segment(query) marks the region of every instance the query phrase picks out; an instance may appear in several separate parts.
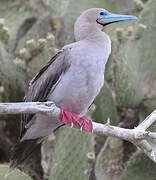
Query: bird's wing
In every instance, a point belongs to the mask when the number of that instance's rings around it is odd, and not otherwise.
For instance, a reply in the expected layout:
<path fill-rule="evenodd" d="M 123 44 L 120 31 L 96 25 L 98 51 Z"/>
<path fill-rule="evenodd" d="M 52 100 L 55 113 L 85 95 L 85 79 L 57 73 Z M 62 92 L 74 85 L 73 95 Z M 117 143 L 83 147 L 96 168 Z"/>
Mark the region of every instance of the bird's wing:
<path fill-rule="evenodd" d="M 29 89 L 24 99 L 24 101 L 29 102 L 34 101 L 38 101 L 42 102 L 47 101 L 47 96 L 48 98 L 49 93 L 51 93 L 56 86 L 62 75 L 66 72 L 70 65 L 68 59 L 66 55 L 68 50 L 67 48 L 65 49 L 63 49 L 56 54 L 39 72 L 32 80 L 30 83 Z M 22 138 L 26 131 L 26 126 L 28 122 L 32 119 L 33 115 L 34 114 L 24 114 L 22 118 L 21 123 L 20 138 Z"/>

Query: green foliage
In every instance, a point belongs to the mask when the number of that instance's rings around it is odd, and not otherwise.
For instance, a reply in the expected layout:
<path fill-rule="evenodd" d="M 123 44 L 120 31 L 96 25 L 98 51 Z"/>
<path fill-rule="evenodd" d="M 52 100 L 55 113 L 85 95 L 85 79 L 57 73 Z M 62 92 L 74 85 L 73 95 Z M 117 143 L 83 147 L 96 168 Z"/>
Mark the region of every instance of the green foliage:
<path fill-rule="evenodd" d="M 155 29 L 153 23 L 156 17 L 156 13 L 154 12 L 155 4 L 156 2 L 151 0 L 146 6 L 141 13 L 139 17 L 139 21 L 134 30 L 133 37 L 124 43 L 120 45 L 119 51 L 116 63 L 117 63 L 115 70 L 115 90 L 117 97 L 118 102 L 121 106 L 134 108 L 138 106 L 145 97 L 151 97 L 155 96 L 155 82 L 156 73 L 155 72 L 155 59 L 156 53 L 153 47 L 156 42 L 155 38 L 153 38 L 155 34 Z"/>
<path fill-rule="evenodd" d="M 22 101 L 25 93 L 27 89 L 29 82 L 32 78 L 40 69 L 44 65 L 54 56 L 57 51 L 55 44 L 55 39 L 52 33 L 52 29 L 50 20 L 46 13 L 44 15 L 44 17 L 42 13 L 38 14 L 40 9 L 42 12 L 42 8 L 37 9 L 35 8 L 39 3 L 35 5 L 35 6 L 27 1 L 15 1 L 0 1 L 0 102 L 11 102 Z M 7 118 L 3 118 L 1 115 L 0 119 L 7 119 L 4 126 L 0 130 L 4 131 L 7 135 L 11 143 L 14 144 L 17 142 L 17 137 L 19 134 L 18 130 L 19 128 L 19 116 L 4 116 Z M 40 164 L 35 164 L 37 158 L 38 163 L 40 160 L 40 156 L 33 157 L 29 165 L 21 169 L 25 169 L 29 174 L 37 179 L 42 178 L 42 170 Z M 8 121 L 11 119 L 13 121 Z M 29 167 L 33 167 L 32 169 Z"/>
<path fill-rule="evenodd" d="M 9 33 L 8 28 L 4 26 L 4 19 L 0 19 L 0 40 L 6 44 L 8 43 L 9 37 L 10 36 Z"/>
<path fill-rule="evenodd" d="M 8 169 L 9 167 L 5 165 L 0 165 L 0 179 L 3 180 L 3 179 L 6 180 L 31 180 L 31 178 L 30 177 L 19 170 L 14 170 L 11 174 L 7 175 Z"/>
<path fill-rule="evenodd" d="M 122 169 L 122 160 L 123 154 L 122 156 L 123 147 L 122 140 L 110 137 L 108 137 L 105 143 L 101 149 L 101 150 L 97 157 L 95 167 L 95 173 L 97 180 L 113 180 L 111 179 L 119 180 L 121 179 Z"/>
<path fill-rule="evenodd" d="M 152 0 L 150 1 L 149 1 L 144 9 L 141 14 L 140 17 L 139 23 L 143 24 L 147 27 L 142 35 L 142 39 L 141 37 L 136 44 L 137 45 L 136 48 L 138 49 L 138 53 L 136 54 L 136 58 L 138 61 L 140 65 L 139 69 L 140 73 L 140 78 L 142 75 L 142 85 L 143 93 L 145 97 L 152 98 L 156 96 L 155 88 L 156 88 L 155 82 L 156 80 L 156 73 L 155 69 L 156 65 L 155 56 L 156 58 L 156 52 L 153 45 L 156 44 L 156 39 L 152 37 L 156 37 L 156 33 L 155 28 L 153 22 L 155 21 L 156 17 L 155 9 L 156 5 L 156 1 Z"/>
<path fill-rule="evenodd" d="M 25 18 L 24 21 L 19 28 L 16 41 L 17 45 L 15 51 L 16 52 L 18 53 L 19 50 L 25 47 L 26 40 L 27 41 L 28 41 L 32 39 L 36 40 L 36 41 L 41 38 L 46 38 L 47 34 L 50 33 L 51 33 L 51 26 L 49 17 L 47 16 L 45 16 L 41 17 L 37 14 L 33 16 L 29 16 L 29 18 Z"/>
<path fill-rule="evenodd" d="M 122 180 L 132 180 L 130 179 L 137 180 L 145 180 L 149 179 L 151 180 L 155 180 L 156 174 L 156 164 L 149 159 L 143 152 L 137 152 L 129 161 L 126 168 L 125 169 L 123 173 L 123 175 Z"/>
<path fill-rule="evenodd" d="M 94 138 L 92 134 L 86 132 L 82 132 L 78 129 L 72 129 L 69 127 L 64 127 L 59 130 L 59 132 L 55 146 L 55 150 L 52 165 L 51 174 L 49 180 L 51 180 L 56 179 L 54 180 L 67 179 L 74 180 L 79 179 L 84 180 L 88 180 L 91 170 L 93 161 L 90 161 L 90 158 L 88 158 L 88 153 L 94 153 Z"/>
<path fill-rule="evenodd" d="M 9 42 L 9 49 L 13 49 L 16 42 L 16 40 L 19 28 L 23 22 L 27 17 L 31 16 L 33 12 L 32 11 L 31 9 L 26 8 L 26 4 L 25 6 L 23 2 L 23 5 L 17 2 L 17 4 L 13 4 L 15 3 L 11 1 L 3 1 L 1 0 L 0 3 L 0 18 L 3 18 L 5 21 L 5 26 L 8 28 L 10 37 L 8 44 Z M 24 34 L 23 35 L 24 37 Z"/>
<path fill-rule="evenodd" d="M 12 55 L 8 53 L 3 45 L 4 44 L 0 44 L 0 64 L 1 62 L 0 69 L 0 75 L 1 77 L 0 82 L 3 87 L 4 87 L 5 93 L 8 93 L 4 99 L 6 102 L 7 100 L 7 96 L 9 96 L 8 98 L 13 101 L 18 101 L 23 95 L 23 93 L 25 86 L 23 79 L 24 81 L 24 76 L 18 68 L 12 61 L 13 57 Z"/>
<path fill-rule="evenodd" d="M 1 0 L 0 3 L 0 39 L 2 43 L 0 43 L 0 65 L 1 63 L 0 70 L 0 84 L 5 90 L 1 98 L 4 101 L 17 101 L 23 99 L 24 93 L 29 82 L 32 78 L 46 62 L 50 60 L 53 55 L 57 52 L 55 45 L 55 41 L 54 36 L 49 39 L 48 34 L 49 32 L 51 35 L 51 26 L 50 21 L 48 15 L 41 18 L 38 16 L 37 11 L 32 15 L 33 8 L 34 8 L 31 4 L 29 5 L 25 3 L 21 4 L 22 3 L 13 4 L 15 3 L 6 1 L 1 7 Z M 8 7 L 11 10 L 7 11 Z"/>
<path fill-rule="evenodd" d="M 106 123 L 108 118 L 110 118 L 111 124 L 115 125 L 116 124 L 118 123 L 118 117 L 116 107 L 116 105 L 112 96 L 112 94 L 111 90 L 106 82 L 105 83 L 105 84 L 100 93 L 95 100 L 94 103 L 96 105 L 96 109 L 92 116 L 94 120 L 94 121 L 102 123 Z"/>
<path fill-rule="evenodd" d="M 20 49 L 19 52 L 18 56 L 20 57 L 21 61 L 20 61 L 21 63 L 19 63 L 19 58 L 16 58 L 14 62 L 17 66 L 21 66 L 22 61 L 23 63 L 24 61 L 22 69 L 25 71 L 27 79 L 30 80 L 31 80 L 34 75 L 57 53 L 57 50 L 55 46 L 55 42 L 54 35 L 49 33 L 48 32 L 47 37 L 43 38 L 40 38 L 36 41 L 35 39 L 31 39 L 27 41 L 26 42 L 25 48 Z"/>
<path fill-rule="evenodd" d="M 140 12 L 138 23 L 130 22 L 125 22 L 117 23 L 104 28 L 105 32 L 111 37 L 112 42 L 112 53 L 106 68 L 105 79 L 106 81 L 104 87 L 95 101 L 96 109 L 93 115 L 93 119 L 98 122 L 105 123 L 109 116 L 112 125 L 118 124 L 122 116 L 118 110 L 118 105 L 125 108 L 138 108 L 141 103 L 147 98 L 146 102 L 144 102 L 144 109 L 140 108 L 140 120 L 145 117 L 155 108 L 156 90 L 156 70 L 155 72 L 156 63 L 155 59 L 156 55 L 155 47 L 156 41 L 155 21 L 156 17 L 155 9 L 156 5 L 156 0 L 151 0 L 145 5 L 139 0 L 125 0 L 111 1 L 105 0 L 82 0 L 78 1 L 74 0 L 55 0 L 17 1 L 1 0 L 0 3 L 0 101 L 21 101 L 29 81 L 39 70 L 57 51 L 56 44 L 60 47 L 74 40 L 73 31 L 74 23 L 78 15 L 86 9 L 94 7 L 102 7 L 116 13 L 131 10 L 135 4 L 134 13 L 139 14 Z M 121 179 L 122 174 L 123 152 L 123 146 L 122 141 L 118 139 L 108 138 L 105 145 L 105 139 L 102 138 L 100 153 L 95 157 L 94 144 L 98 145 L 92 134 L 84 132 L 68 127 L 63 127 L 56 136 L 55 145 L 53 143 L 54 152 L 51 156 L 53 161 L 49 180 L 60 180 L 67 179 L 73 180 L 78 179 L 87 180 L 89 179 L 95 158 L 95 173 L 97 180 Z M 125 167 L 122 180 L 135 179 L 133 180 L 155 179 L 155 164 L 141 153 L 137 153 L 133 158 L 129 160 L 127 167 Z M 30 179 L 21 172 L 17 170 L 5 179 Z M 0 180 L 7 171 L 7 167 L 0 166 Z M 6 121 L 7 126 L 10 124 Z"/>
<path fill-rule="evenodd" d="M 137 107 L 143 98 L 143 95 L 140 89 L 141 89 L 141 79 L 138 69 L 140 65 L 135 56 L 136 55 L 134 55 L 137 50 L 138 49 L 134 49 L 132 54 L 132 49 L 134 45 L 133 46 L 129 40 L 127 43 L 121 46 L 117 59 L 116 63 L 116 67 L 114 77 L 115 93 L 116 91 L 117 102 L 118 102 L 120 106 L 128 107 L 132 108 Z"/>
<path fill-rule="evenodd" d="M 65 35 L 65 43 L 68 43 L 74 40 L 74 34 L 73 29 L 74 23 L 77 17 L 85 10 L 91 8 L 95 8 L 99 7 L 104 8 L 110 11 L 114 12 L 118 12 L 120 10 L 124 11 L 123 10 L 127 11 L 128 9 L 132 9 L 133 5 L 133 1 L 131 0 L 120 0 L 116 1 L 112 0 L 96 0 L 98 1 L 92 0 L 82 0 L 76 1 L 78 0 L 58 0 L 56 1 L 52 0 L 46 1 L 42 0 L 45 5 L 49 8 L 49 6 L 52 13 L 55 17 L 59 17 L 63 19 L 64 25 L 66 27 L 63 27 L 64 29 L 63 33 L 66 35 L 60 34 L 62 38 L 63 39 Z"/>

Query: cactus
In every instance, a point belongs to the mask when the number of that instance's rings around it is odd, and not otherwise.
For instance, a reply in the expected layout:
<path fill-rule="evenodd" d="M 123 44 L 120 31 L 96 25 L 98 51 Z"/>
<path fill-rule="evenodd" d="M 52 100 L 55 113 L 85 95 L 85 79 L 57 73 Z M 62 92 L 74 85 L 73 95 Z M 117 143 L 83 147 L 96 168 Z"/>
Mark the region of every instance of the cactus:
<path fill-rule="evenodd" d="M 22 180 L 20 179 L 25 180 L 32 180 L 30 177 L 19 170 L 17 170 L 15 169 L 11 174 L 7 174 L 9 167 L 6 165 L 0 165 L 0 179 L 11 180 Z"/>
<path fill-rule="evenodd" d="M 143 2 L 140 0 L 134 0 L 136 10 L 139 11 L 143 10 L 144 6 Z"/>
<path fill-rule="evenodd" d="M 20 49 L 25 47 L 25 43 L 27 42 L 29 44 L 32 40 L 36 41 L 41 38 L 46 38 L 47 34 L 50 33 L 51 33 L 51 25 L 49 16 L 45 16 L 41 17 L 38 15 L 34 16 L 30 16 L 29 18 L 24 19 L 24 21 L 19 28 L 16 39 L 16 42 L 17 44 L 14 50 L 16 54 L 17 53 L 18 53 Z M 32 22 L 32 27 L 26 31 L 25 29 L 30 23 L 31 20 Z"/>
<path fill-rule="evenodd" d="M 4 26 L 4 19 L 0 19 L 0 37 L 1 41 L 5 43 L 6 44 L 7 44 L 10 36 L 9 33 L 9 29 L 8 28 Z"/>
<path fill-rule="evenodd" d="M 155 180 L 156 174 L 156 167 L 155 163 L 150 160 L 146 155 L 139 151 L 133 155 L 133 157 L 127 162 L 127 166 L 124 170 L 123 173 L 122 180 L 131 180 L 129 179 L 138 180 L 145 180 L 149 179 L 151 180 Z"/>
<path fill-rule="evenodd" d="M 140 109 L 140 120 L 142 119 L 154 109 L 156 104 L 155 97 L 155 61 L 156 53 L 152 45 L 156 43 L 154 36 L 155 30 L 154 24 L 156 17 L 155 11 L 156 4 L 156 0 L 151 0 L 145 5 L 139 0 L 121 0 L 117 1 L 99 0 L 76 1 L 66 0 L 61 1 L 47 0 L 28 1 L 20 1 L 16 0 L 12 1 L 0 1 L 0 101 L 21 101 L 29 81 L 38 71 L 57 51 L 56 45 L 60 47 L 73 40 L 73 24 L 78 15 L 84 10 L 91 7 L 102 7 L 114 12 L 131 10 L 134 6 L 134 13 L 139 16 L 139 22 L 135 25 L 131 22 L 117 23 L 106 27 L 105 30 L 112 39 L 112 53 L 106 66 L 105 79 L 105 85 L 101 92 L 94 102 L 96 104 L 91 107 L 91 111 L 95 110 L 92 114 L 93 119 L 98 122 L 105 123 L 109 116 L 112 124 L 118 124 L 123 115 L 119 110 L 120 105 L 126 112 L 126 108 L 138 108 L 144 101 L 144 109 Z M 66 127 L 61 129 L 56 135 L 55 143 L 47 140 L 47 152 L 51 152 L 52 155 L 44 156 L 49 158 L 45 167 L 45 174 L 48 175 L 50 166 L 51 170 L 49 179 L 80 179 L 85 180 L 89 179 L 94 162 L 96 164 L 94 169 L 97 180 L 110 179 L 121 179 L 122 171 L 123 145 L 121 140 L 109 138 L 111 140 L 104 140 L 107 138 L 99 137 L 94 139 L 93 135 Z M 16 121 L 6 121 L 4 125 L 0 127 L 5 132 L 13 144 L 17 141 L 17 134 L 18 120 L 15 116 Z M 37 179 L 43 179 L 42 172 L 38 169 L 40 160 L 34 162 L 32 158 L 27 171 L 32 170 L 29 174 L 33 176 Z M 135 168 L 132 172 L 132 166 L 128 165 L 124 172 L 123 178 L 129 178 L 129 172 L 134 177 L 136 167 L 134 163 Z M 94 144 L 99 145 L 103 146 L 96 158 L 95 154 L 98 152 L 96 145 L 94 150 Z M 143 178 L 141 174 L 145 173 L 144 168 L 138 172 L 138 176 Z M 155 167 L 149 160 L 144 162 L 150 164 L 151 169 Z M 135 162 L 139 162 L 139 156 L 136 156 Z M 52 153 L 48 148 L 53 148 Z M 145 102 L 143 98 L 148 98 Z M 152 173 L 149 167 L 148 171 Z M 103 141 L 98 142 L 99 139 Z M 130 164 L 133 162 L 129 160 Z"/>
<path fill-rule="evenodd" d="M 16 2 L 10 1 L 0 1 L 0 18 L 3 19 L 4 19 L 4 26 L 8 28 L 9 32 L 9 36 L 8 47 L 10 51 L 13 49 L 16 41 L 16 36 L 19 28 L 22 22 L 33 13 L 31 10 L 26 9 L 26 3 L 21 3 L 21 4 L 17 2 L 17 4 L 14 3 Z"/>
<path fill-rule="evenodd" d="M 5 91 L 5 101 L 9 101 L 6 99 L 9 98 L 11 102 L 12 101 L 16 101 L 20 100 L 23 95 L 24 90 L 25 86 L 24 81 L 23 83 L 24 77 L 20 71 L 16 66 L 13 61 L 12 62 L 13 57 L 12 55 L 8 53 L 3 45 L 4 44 L 0 44 L 0 49 L 1 55 L 0 53 L 1 59 L 0 73 L 1 75 L 1 85 L 4 87 Z"/>
<path fill-rule="evenodd" d="M 136 107 L 141 103 L 144 98 L 151 98 L 155 96 L 155 87 L 154 83 L 155 79 L 155 66 L 150 65 L 155 63 L 155 59 L 156 53 L 153 49 L 153 44 L 156 43 L 154 38 L 153 38 L 155 31 L 153 24 L 156 15 L 152 9 L 156 6 L 155 1 L 150 0 L 147 4 L 139 17 L 139 21 L 134 30 L 133 37 L 119 48 L 119 54 L 117 54 L 118 58 L 116 62 L 117 63 L 115 71 L 115 90 L 117 97 L 118 102 L 121 106 L 128 107 L 132 107 L 132 108 Z M 151 89 L 151 84 L 153 86 Z"/>
<path fill-rule="evenodd" d="M 114 179 L 119 180 L 121 179 L 122 171 L 122 164 L 123 166 L 122 159 L 123 158 L 122 151 L 123 149 L 122 140 L 110 137 L 106 139 L 106 141 L 103 147 L 102 147 L 100 152 L 97 157 L 95 167 L 95 173 L 97 180 L 110 180 Z"/>
<path fill-rule="evenodd" d="M 56 48 L 54 44 L 54 37 L 53 40 L 53 44 L 48 45 L 46 38 L 47 34 L 51 32 L 51 25 L 46 13 L 42 19 L 38 14 L 33 5 L 23 1 L 22 2 L 4 1 L 5 2 L 0 1 L 0 91 L 0 101 L 9 102 L 22 101 L 23 97 L 28 85 L 28 82 L 39 70 L 56 52 Z M 11 121 L 7 121 L 10 119 L 10 116 L 4 118 L 0 117 L 2 120 L 6 119 L 5 124 L 1 130 L 6 132 L 7 136 L 12 144 L 15 144 L 17 141 L 19 126 L 19 117 L 15 116 L 11 116 Z M 32 156 L 31 162 L 26 166 L 21 168 L 37 179 L 43 179 L 43 173 L 40 164 L 40 157 L 38 152 L 38 156 Z"/>
<path fill-rule="evenodd" d="M 85 2 L 82 0 L 78 1 L 74 0 L 62 0 L 64 1 L 58 0 L 57 2 L 53 0 L 50 0 L 46 1 L 42 0 L 42 1 L 49 9 L 49 6 L 54 17 L 58 17 L 63 19 L 63 23 L 61 25 L 57 24 L 56 23 L 56 27 L 60 29 L 59 31 L 61 31 L 63 27 L 65 29 L 63 33 L 62 33 L 55 37 L 62 40 L 61 45 L 63 45 L 70 42 L 74 40 L 74 34 L 73 29 L 74 23 L 76 19 L 84 10 L 95 7 L 101 7 L 111 11 L 118 12 L 116 11 L 124 10 L 126 11 L 132 9 L 134 5 L 133 4 L 133 0 L 120 0 L 116 2 L 117 1 L 109 0 L 111 1 L 103 0 L 96 0 L 98 1 L 90 0 L 86 0 Z"/>
<path fill-rule="evenodd" d="M 48 61 L 56 54 L 57 50 L 54 44 L 54 35 L 49 33 L 50 34 L 47 34 L 47 39 L 41 38 L 36 41 L 33 39 L 26 41 L 26 48 L 23 48 L 19 50 L 19 54 L 17 55 L 20 57 L 20 61 L 18 57 L 14 61 L 18 66 L 20 62 L 21 68 L 25 70 L 25 73 L 28 81 L 30 81 L 32 77 L 36 74 L 41 67 L 46 64 L 47 60 Z M 23 63 L 23 67 L 22 65 Z M 24 66 L 25 64 L 25 68 Z"/>
<path fill-rule="evenodd" d="M 49 180 L 51 180 L 56 179 L 54 180 L 67 179 L 73 180 L 77 179 L 88 180 L 89 177 L 91 172 L 92 166 L 93 163 L 95 158 L 94 151 L 94 138 L 92 134 L 86 132 L 82 132 L 78 129 L 72 129 L 69 127 L 63 127 L 59 132 L 57 141 L 55 145 L 55 151 L 53 155 L 53 159 L 52 163 L 51 174 Z"/>
<path fill-rule="evenodd" d="M 147 28 L 148 27 L 143 24 L 138 24 L 137 30 L 135 31 L 134 38 L 137 40 L 141 39 L 142 36 L 144 32 Z"/>
<path fill-rule="evenodd" d="M 111 124 L 115 125 L 116 124 L 118 123 L 118 117 L 116 107 L 114 100 L 112 96 L 112 94 L 111 90 L 108 85 L 106 81 L 105 84 L 100 93 L 95 100 L 94 103 L 96 106 L 96 108 L 93 114 L 92 115 L 92 116 L 94 120 L 94 121 L 102 123 L 106 123 L 108 118 L 110 118 Z"/>

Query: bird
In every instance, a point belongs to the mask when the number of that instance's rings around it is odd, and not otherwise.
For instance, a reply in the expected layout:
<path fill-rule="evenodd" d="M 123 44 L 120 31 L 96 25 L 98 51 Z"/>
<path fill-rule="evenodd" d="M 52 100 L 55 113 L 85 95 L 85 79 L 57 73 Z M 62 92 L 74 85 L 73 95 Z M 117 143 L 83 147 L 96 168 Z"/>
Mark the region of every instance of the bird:
<path fill-rule="evenodd" d="M 76 123 L 83 129 L 92 133 L 93 128 L 92 121 L 84 118 L 84 116 L 103 86 L 104 82 L 104 76 L 105 66 L 111 52 L 111 41 L 108 35 L 103 30 L 104 27 L 112 23 L 128 20 L 136 20 L 137 16 L 114 14 L 102 8 L 91 8 L 83 12 L 77 19 L 74 26 L 74 30 L 75 42 L 65 45 L 39 72 L 31 81 L 29 87 L 28 91 L 24 99 L 25 102 L 39 101 L 40 102 L 53 101 L 61 110 L 60 118 L 53 119 L 46 115 L 37 113 L 35 114 L 24 114 L 21 121 L 20 141 L 13 149 L 13 150 L 10 162 L 10 169 L 13 170 L 25 161 L 36 148 L 39 145 L 54 131 L 65 124 L 72 125 Z"/>

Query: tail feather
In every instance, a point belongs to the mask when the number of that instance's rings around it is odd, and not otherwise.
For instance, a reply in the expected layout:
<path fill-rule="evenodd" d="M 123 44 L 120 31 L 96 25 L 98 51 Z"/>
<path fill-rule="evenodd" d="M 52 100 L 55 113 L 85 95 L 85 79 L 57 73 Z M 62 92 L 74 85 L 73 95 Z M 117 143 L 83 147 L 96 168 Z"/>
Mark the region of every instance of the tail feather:
<path fill-rule="evenodd" d="M 9 169 L 12 171 L 25 160 L 29 157 L 32 153 L 39 145 L 41 141 L 39 140 L 41 139 L 33 139 L 29 140 L 25 140 L 16 145 L 15 146 L 13 149 L 13 150 L 10 163 Z"/>

